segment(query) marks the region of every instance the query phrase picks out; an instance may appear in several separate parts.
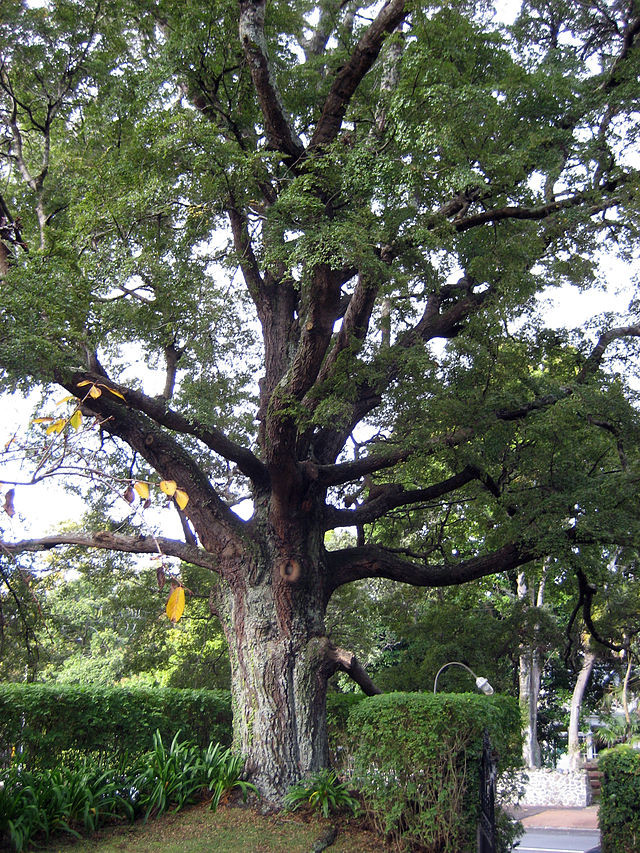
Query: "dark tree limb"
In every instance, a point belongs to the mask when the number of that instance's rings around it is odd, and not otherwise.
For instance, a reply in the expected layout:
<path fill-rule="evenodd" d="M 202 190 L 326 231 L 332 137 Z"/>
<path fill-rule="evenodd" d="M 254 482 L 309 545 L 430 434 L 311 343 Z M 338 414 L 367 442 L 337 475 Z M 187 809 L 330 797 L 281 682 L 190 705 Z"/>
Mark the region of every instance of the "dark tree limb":
<path fill-rule="evenodd" d="M 108 386 L 112 387 L 124 397 L 128 408 L 142 413 L 150 418 L 157 424 L 179 433 L 193 436 L 219 455 L 237 465 L 240 471 L 248 477 L 258 486 L 264 487 L 268 485 L 269 477 L 265 467 L 251 451 L 233 442 L 220 430 L 208 427 L 192 419 L 188 419 L 179 413 L 167 408 L 163 401 L 146 395 L 140 391 L 132 389 L 108 379 Z M 78 382 L 89 380 L 100 385 L 105 377 L 104 373 L 83 372 L 74 374 L 69 381 L 57 380 L 72 393 L 79 397 Z M 99 407 L 98 401 L 92 401 L 86 405 L 93 410 Z"/>
<path fill-rule="evenodd" d="M 397 27 L 407 14 L 405 0 L 388 0 L 360 40 L 349 60 L 337 73 L 330 91 L 325 101 L 320 118 L 310 141 L 309 151 L 329 144 L 337 137 L 351 99 L 364 77 L 376 61 L 387 35 Z"/>
<path fill-rule="evenodd" d="M 614 341 L 624 337 L 640 337 L 640 325 L 630 325 L 632 326 L 620 327 L 611 329 L 601 335 L 596 346 L 586 360 L 578 377 L 578 382 L 584 382 L 588 376 L 594 374 L 599 367 L 607 347 Z"/>
<path fill-rule="evenodd" d="M 376 545 L 367 545 L 327 552 L 328 573 L 328 595 L 341 585 L 365 578 L 385 578 L 415 586 L 428 587 L 453 586 L 518 567 L 536 558 L 537 554 L 530 548 L 518 543 L 510 543 L 493 552 L 454 563 L 450 562 L 434 564 L 403 559 L 393 552 Z"/>
<path fill-rule="evenodd" d="M 8 554 L 15 555 L 27 552 L 39 552 L 48 551 L 61 546 L 75 546 L 139 554 L 160 554 L 171 557 L 175 557 L 185 562 L 204 567 L 213 571 L 218 571 L 217 558 L 202 549 L 186 543 L 162 537 L 142 536 L 126 536 L 106 531 L 101 532 L 73 533 L 54 534 L 36 539 L 13 542 L 0 542 L 0 549 Z"/>
<path fill-rule="evenodd" d="M 376 496 L 367 500 L 356 510 L 328 508 L 327 513 L 327 529 L 338 527 L 356 526 L 374 522 L 392 509 L 413 505 L 436 499 L 450 493 L 479 478 L 479 471 L 474 466 L 466 466 L 461 472 L 438 483 L 425 488 L 406 491 L 398 484 L 379 485 Z"/>
<path fill-rule="evenodd" d="M 360 687 L 367 696 L 378 695 L 382 694 L 382 690 L 376 686 L 364 667 L 353 653 L 339 647 L 331 646 L 329 652 L 329 656 L 336 668 L 348 674 Z"/>

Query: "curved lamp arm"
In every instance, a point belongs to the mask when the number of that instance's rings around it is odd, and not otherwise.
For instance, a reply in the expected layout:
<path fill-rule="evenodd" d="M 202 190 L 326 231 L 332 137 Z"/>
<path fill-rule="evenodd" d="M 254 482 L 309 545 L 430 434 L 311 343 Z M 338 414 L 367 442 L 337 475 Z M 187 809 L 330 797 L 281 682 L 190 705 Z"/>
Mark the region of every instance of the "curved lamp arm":
<path fill-rule="evenodd" d="M 474 677 L 477 688 L 486 695 L 492 695 L 495 691 L 486 678 L 478 676 L 464 663 L 456 661 L 452 661 L 444 664 L 438 671 L 434 680 L 433 693 L 436 694 L 438 678 L 442 671 L 449 666 L 456 665 L 464 668 Z"/>

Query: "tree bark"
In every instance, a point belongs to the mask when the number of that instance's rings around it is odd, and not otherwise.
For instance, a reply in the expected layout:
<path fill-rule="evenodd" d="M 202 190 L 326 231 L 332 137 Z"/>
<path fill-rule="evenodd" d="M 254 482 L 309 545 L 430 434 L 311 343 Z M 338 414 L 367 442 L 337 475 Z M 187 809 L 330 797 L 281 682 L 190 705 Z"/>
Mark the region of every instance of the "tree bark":
<path fill-rule="evenodd" d="M 246 757 L 246 773 L 257 786 L 265 804 L 278 806 L 291 783 L 328 766 L 328 744 L 325 712 L 327 680 L 337 667 L 334 651 L 325 633 L 326 596 L 322 581 L 322 555 L 318 536 L 312 535 L 315 545 L 307 541 L 306 557 L 301 546 L 293 553 L 289 539 L 286 547 L 271 534 L 252 552 L 226 554 L 223 578 L 217 588 L 215 607 L 224 629 L 230 649 L 234 734 L 234 749 Z"/>
<path fill-rule="evenodd" d="M 519 659 L 519 699 L 523 716 L 523 762 L 527 768 L 537 768 L 541 766 L 541 752 L 537 734 L 538 704 L 541 680 L 540 651 L 534 639 L 531 643 L 521 645 Z M 533 590 L 530 590 L 525 572 L 518 572 L 518 596 L 521 601 L 526 601 L 532 606 L 542 607 L 544 598 L 544 573 L 540 583 L 535 603 L 533 599 Z"/>
<path fill-rule="evenodd" d="M 582 666 L 577 678 L 571 701 L 570 719 L 568 735 L 568 743 L 569 765 L 570 769 L 576 771 L 582 768 L 582 759 L 579 740 L 579 721 L 581 708 L 584 695 L 593 667 L 596 657 L 595 652 L 587 649 L 584 654 Z"/>

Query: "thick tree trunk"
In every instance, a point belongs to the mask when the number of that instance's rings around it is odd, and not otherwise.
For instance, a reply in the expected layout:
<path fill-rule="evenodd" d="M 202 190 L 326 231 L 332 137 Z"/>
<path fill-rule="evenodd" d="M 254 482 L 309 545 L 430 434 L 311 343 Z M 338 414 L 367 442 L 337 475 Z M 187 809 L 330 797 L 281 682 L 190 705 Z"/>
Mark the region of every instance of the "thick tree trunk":
<path fill-rule="evenodd" d="M 585 690 L 591 674 L 596 657 L 594 652 L 586 650 L 584 654 L 583 663 L 577 678 L 572 696 L 570 714 L 570 719 L 568 735 L 568 744 L 569 766 L 571 770 L 578 771 L 582 766 L 582 759 L 579 740 L 579 725 L 580 713 Z"/>
<path fill-rule="evenodd" d="M 320 553 L 317 560 L 290 558 L 286 561 L 282 553 L 271 549 L 270 558 L 255 556 L 247 571 L 247 554 L 239 556 L 243 570 L 220 584 L 217 591 L 217 610 L 224 628 L 230 649 L 234 727 L 234 749 L 246 757 L 246 773 L 259 789 L 264 803 L 279 806 L 288 788 L 302 777 L 327 766 L 326 692 L 328 676 L 336 669 L 331 646 L 325 634 L 325 597 L 320 580 L 324 574 L 319 569 Z"/>

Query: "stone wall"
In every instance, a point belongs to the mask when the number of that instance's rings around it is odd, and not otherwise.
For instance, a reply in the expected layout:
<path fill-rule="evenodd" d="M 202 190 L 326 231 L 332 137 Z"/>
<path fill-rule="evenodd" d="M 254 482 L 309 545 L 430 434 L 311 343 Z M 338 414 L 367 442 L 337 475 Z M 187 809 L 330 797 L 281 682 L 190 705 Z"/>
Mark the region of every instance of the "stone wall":
<path fill-rule="evenodd" d="M 591 804 L 591 789 L 586 771 L 571 772 L 546 769 L 530 769 L 519 773 L 519 781 L 524 789 L 524 795 L 518 805 L 527 806 L 550 806 L 583 807 Z"/>

